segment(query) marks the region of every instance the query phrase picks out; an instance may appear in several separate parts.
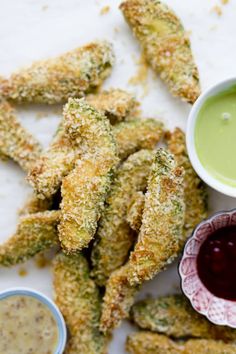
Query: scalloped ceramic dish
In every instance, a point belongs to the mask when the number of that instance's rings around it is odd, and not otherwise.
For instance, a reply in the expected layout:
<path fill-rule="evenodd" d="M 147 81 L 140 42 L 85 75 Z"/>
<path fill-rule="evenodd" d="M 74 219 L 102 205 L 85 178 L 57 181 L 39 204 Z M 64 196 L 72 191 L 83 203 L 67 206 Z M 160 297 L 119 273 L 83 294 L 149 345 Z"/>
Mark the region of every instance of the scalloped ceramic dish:
<path fill-rule="evenodd" d="M 213 323 L 219 325 L 226 325 L 236 329 L 236 301 L 225 300 L 214 295 L 204 286 L 197 272 L 197 262 L 196 262 L 198 253 L 202 244 L 212 232 L 220 228 L 232 225 L 236 225 L 236 209 L 233 210 L 220 212 L 214 215 L 210 218 L 202 222 L 197 226 L 192 235 L 187 242 L 185 246 L 182 258 L 179 265 L 179 272 L 181 279 L 181 285 L 184 293 L 190 301 L 194 309 L 201 314 L 205 316 Z"/>

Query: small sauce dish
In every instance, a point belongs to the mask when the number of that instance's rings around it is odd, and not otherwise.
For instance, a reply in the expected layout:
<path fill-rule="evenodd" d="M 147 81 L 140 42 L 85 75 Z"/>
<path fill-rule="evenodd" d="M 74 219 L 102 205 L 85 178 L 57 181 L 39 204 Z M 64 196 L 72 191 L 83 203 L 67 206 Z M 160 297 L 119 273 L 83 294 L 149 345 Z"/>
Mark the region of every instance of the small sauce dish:
<path fill-rule="evenodd" d="M 189 157 L 194 169 L 204 182 L 216 190 L 224 194 L 232 197 L 236 197 L 236 113 L 236 78 L 232 78 L 223 81 L 215 85 L 201 94 L 192 107 L 188 118 L 186 134 L 186 143 Z"/>
<path fill-rule="evenodd" d="M 194 309 L 201 314 L 205 316 L 213 323 L 219 325 L 226 325 L 236 329 L 236 284 L 235 280 L 236 268 L 236 209 L 229 211 L 219 212 L 198 225 L 189 239 L 186 244 L 183 253 L 179 266 L 179 272 L 181 280 L 182 291 L 190 301 Z"/>
<path fill-rule="evenodd" d="M 1 335 L 0 352 L 11 353 L 14 351 L 28 353 L 38 353 L 63 354 L 66 345 L 67 333 L 65 322 L 61 313 L 55 303 L 46 296 L 39 292 L 32 289 L 19 287 L 8 289 L 0 293 L 0 323 Z"/>

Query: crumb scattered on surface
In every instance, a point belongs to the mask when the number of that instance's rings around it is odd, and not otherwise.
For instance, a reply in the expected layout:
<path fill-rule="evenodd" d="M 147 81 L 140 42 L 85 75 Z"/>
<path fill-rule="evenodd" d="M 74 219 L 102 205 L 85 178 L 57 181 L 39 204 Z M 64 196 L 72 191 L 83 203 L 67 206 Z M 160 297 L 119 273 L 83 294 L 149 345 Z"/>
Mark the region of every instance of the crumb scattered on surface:
<path fill-rule="evenodd" d="M 115 28 L 114 26 L 114 31 L 115 33 L 119 33 L 120 32 L 120 28 L 116 26 Z"/>
<path fill-rule="evenodd" d="M 225 5 L 229 3 L 229 0 L 221 0 L 221 2 L 224 6 Z"/>
<path fill-rule="evenodd" d="M 19 276 L 24 277 L 28 274 L 27 270 L 25 268 L 21 267 L 22 268 L 19 268 L 18 272 Z"/>
<path fill-rule="evenodd" d="M 133 58 L 137 66 L 137 71 L 135 75 L 129 79 L 129 84 L 134 86 L 141 85 L 143 89 L 143 97 L 147 95 L 149 90 L 148 87 L 147 79 L 148 73 L 148 65 L 146 60 L 143 54 L 141 54 L 141 56 L 139 60 L 138 61 L 134 58 Z"/>
<path fill-rule="evenodd" d="M 39 254 L 35 256 L 35 262 L 36 266 L 40 269 L 44 268 L 50 265 L 51 264 L 51 260 L 47 259 L 44 254 Z"/>
<path fill-rule="evenodd" d="M 219 16 L 223 15 L 222 14 L 222 10 L 220 6 L 216 5 L 212 8 L 212 10 L 211 11 L 215 13 Z"/>
<path fill-rule="evenodd" d="M 47 11 L 48 9 L 48 5 L 43 5 L 42 7 L 42 11 Z"/>
<path fill-rule="evenodd" d="M 36 115 L 36 119 L 40 119 L 43 118 L 48 117 L 48 114 L 46 112 L 40 111 L 42 112 L 37 112 Z"/>
<path fill-rule="evenodd" d="M 104 15 L 108 13 L 110 10 L 110 6 L 106 5 L 108 6 L 104 6 L 102 9 L 101 8 L 100 15 Z"/>

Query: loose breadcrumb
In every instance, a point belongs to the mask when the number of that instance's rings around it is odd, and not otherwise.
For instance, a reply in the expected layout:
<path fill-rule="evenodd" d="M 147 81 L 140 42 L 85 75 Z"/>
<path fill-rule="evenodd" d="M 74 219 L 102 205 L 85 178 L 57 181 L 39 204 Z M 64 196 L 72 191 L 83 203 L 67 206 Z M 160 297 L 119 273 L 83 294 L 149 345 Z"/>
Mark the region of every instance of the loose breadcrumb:
<path fill-rule="evenodd" d="M 137 69 L 137 71 L 135 75 L 129 79 L 129 84 L 134 86 L 141 85 L 143 89 L 143 97 L 147 95 L 148 93 L 148 84 L 147 80 L 148 76 L 148 63 L 146 59 L 144 54 L 143 53 L 138 61 L 136 61 Z"/>
<path fill-rule="evenodd" d="M 18 273 L 20 277 L 24 277 L 27 276 L 28 273 L 26 269 L 22 267 L 20 269 L 19 267 Z"/>
<path fill-rule="evenodd" d="M 110 10 L 110 6 L 106 5 L 108 6 L 104 6 L 100 11 L 100 15 L 104 15 L 108 13 Z"/>
<path fill-rule="evenodd" d="M 220 6 L 216 5 L 211 9 L 211 12 L 213 12 L 217 14 L 218 16 L 222 16 L 222 10 Z"/>

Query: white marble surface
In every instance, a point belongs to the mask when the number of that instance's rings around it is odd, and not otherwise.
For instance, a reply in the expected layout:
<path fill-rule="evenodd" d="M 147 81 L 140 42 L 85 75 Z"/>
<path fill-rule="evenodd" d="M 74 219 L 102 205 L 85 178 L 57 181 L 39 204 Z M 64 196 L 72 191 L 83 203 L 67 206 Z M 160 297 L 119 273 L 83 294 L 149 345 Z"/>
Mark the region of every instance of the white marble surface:
<path fill-rule="evenodd" d="M 0 75 L 8 75 L 20 66 L 28 65 L 33 60 L 44 58 L 58 54 L 95 39 L 106 38 L 114 44 L 116 63 L 111 76 L 105 83 L 104 87 L 118 87 L 128 89 L 133 92 L 141 99 L 144 116 L 151 116 L 162 119 L 170 129 L 175 126 L 185 127 L 189 106 L 176 99 L 172 98 L 157 76 L 150 71 L 148 75 L 148 94 L 143 98 L 143 86 L 132 86 L 128 84 L 129 78 L 135 74 L 137 70 L 136 62 L 140 55 L 139 47 L 128 28 L 118 8 L 119 0 L 14 0 L 2 1 L 0 15 Z M 236 0 L 231 0 L 224 7 L 219 0 L 170 0 L 165 1 L 174 8 L 191 34 L 192 47 L 199 69 L 203 90 L 221 79 L 231 76 L 236 76 L 236 23 L 235 19 L 236 9 Z M 0 242 L 5 241 L 14 230 L 17 220 L 17 211 L 22 205 L 30 191 L 25 180 L 24 173 L 13 162 L 5 163 L 0 163 Z M 22 124 L 38 137 L 45 146 L 49 143 L 51 137 L 59 121 L 60 107 L 31 107 L 17 108 Z M 27 276 L 21 278 L 18 274 L 18 267 L 0 270 L 0 290 L 13 286 L 28 286 L 38 289 L 51 297 L 52 291 L 50 268 L 38 269 L 31 260 L 23 267 L 27 269 Z M 166 294 L 179 288 L 179 281 L 176 264 L 144 286 L 139 296 L 142 297 L 146 294 Z M 127 323 L 123 323 L 121 327 L 115 331 L 113 340 L 110 346 L 109 354 L 121 354 L 125 353 L 123 348 L 126 335 L 133 328 Z M 210 190 L 210 206 L 211 212 L 235 207 L 235 200 Z M 211 8 L 219 4 L 222 9 L 222 16 L 218 16 Z M 105 5 L 110 5 L 110 11 L 105 15 L 101 16 L 100 11 Z M 42 109 L 44 114 L 42 118 Z"/>

